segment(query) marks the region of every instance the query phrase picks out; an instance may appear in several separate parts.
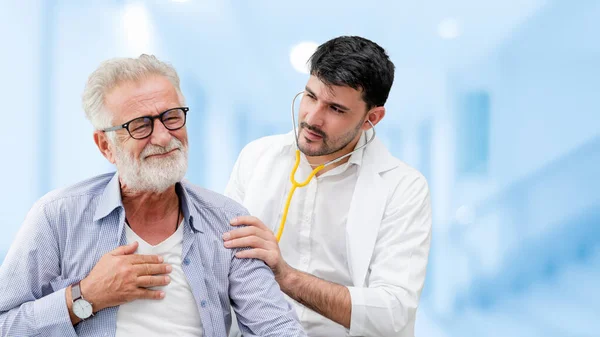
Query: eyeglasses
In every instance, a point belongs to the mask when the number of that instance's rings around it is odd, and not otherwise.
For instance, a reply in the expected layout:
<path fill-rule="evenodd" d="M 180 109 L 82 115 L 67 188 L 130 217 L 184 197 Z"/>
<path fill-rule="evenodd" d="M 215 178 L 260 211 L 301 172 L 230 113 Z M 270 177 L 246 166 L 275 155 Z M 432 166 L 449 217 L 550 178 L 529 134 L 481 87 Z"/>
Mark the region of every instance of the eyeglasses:
<path fill-rule="evenodd" d="M 122 129 L 126 129 L 132 138 L 137 139 L 143 139 L 148 137 L 152 134 L 154 126 L 154 120 L 159 119 L 165 127 L 167 129 L 173 131 L 182 128 L 186 122 L 186 115 L 189 110 L 189 107 L 177 107 L 165 111 L 155 116 L 145 116 L 139 117 L 121 125 L 100 130 L 104 132 L 116 131 Z"/>

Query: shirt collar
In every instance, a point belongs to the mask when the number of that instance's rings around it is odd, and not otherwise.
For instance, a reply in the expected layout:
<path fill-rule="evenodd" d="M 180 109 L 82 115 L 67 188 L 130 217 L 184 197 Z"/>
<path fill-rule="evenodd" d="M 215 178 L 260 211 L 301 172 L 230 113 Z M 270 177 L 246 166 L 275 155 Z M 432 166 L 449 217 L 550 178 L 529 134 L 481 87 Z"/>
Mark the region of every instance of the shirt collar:
<path fill-rule="evenodd" d="M 181 202 L 181 208 L 184 218 L 188 220 L 188 222 L 193 229 L 199 232 L 203 233 L 204 231 L 202 227 L 201 228 L 202 221 L 200 221 L 196 224 L 194 221 L 195 217 L 198 221 L 200 218 L 195 208 L 191 202 L 191 199 L 187 191 L 186 186 L 190 182 L 184 180 L 176 184 L 176 192 L 180 198 Z"/>
<path fill-rule="evenodd" d="M 95 222 L 107 216 L 111 213 L 118 208 L 123 208 L 120 190 L 120 185 L 119 180 L 118 173 L 115 173 L 109 182 L 106 186 L 101 196 L 95 211 L 93 219 Z"/>
<path fill-rule="evenodd" d="M 119 208 L 124 209 L 122 201 L 118 173 L 115 173 L 105 188 L 101 196 L 92 220 L 97 221 L 111 214 L 115 209 Z M 194 223 L 194 208 L 190 207 L 190 198 L 185 187 L 186 182 L 182 181 L 181 183 L 177 183 L 175 187 L 177 193 L 181 200 L 181 208 L 184 218 L 188 220 L 188 222 L 192 228 L 198 231 L 203 232 L 201 228 Z"/>
<path fill-rule="evenodd" d="M 363 156 L 364 148 L 362 148 L 357 151 L 353 153 L 350 157 L 348 161 L 349 164 L 355 164 L 359 166 L 360 167 L 362 163 L 363 160 Z M 355 150 L 359 147 L 364 145 L 366 142 L 366 131 L 361 134 L 361 136 L 354 149 Z"/>

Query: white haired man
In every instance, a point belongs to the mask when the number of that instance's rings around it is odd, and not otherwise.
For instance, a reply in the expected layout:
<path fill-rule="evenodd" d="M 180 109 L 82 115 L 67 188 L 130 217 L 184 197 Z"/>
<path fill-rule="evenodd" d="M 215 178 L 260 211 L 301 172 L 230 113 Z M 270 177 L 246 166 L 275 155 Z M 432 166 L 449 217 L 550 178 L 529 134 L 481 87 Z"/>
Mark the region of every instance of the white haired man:
<path fill-rule="evenodd" d="M 83 107 L 94 128 L 94 140 L 103 156 L 116 166 L 117 173 L 100 175 L 67 188 L 51 192 L 38 201 L 30 211 L 0 270 L 0 336 L 227 336 L 231 323 L 231 306 L 237 315 L 240 328 L 246 336 L 305 336 L 294 312 L 281 293 L 270 268 L 258 259 L 238 259 L 232 251 L 223 247 L 221 236 L 230 229 L 229 218 L 248 214 L 242 206 L 225 197 L 193 185 L 183 179 L 187 169 L 188 140 L 185 125 L 188 110 L 179 87 L 179 78 L 174 68 L 152 56 L 144 55 L 136 59 L 114 59 L 104 62 L 89 78 L 83 97 Z"/>

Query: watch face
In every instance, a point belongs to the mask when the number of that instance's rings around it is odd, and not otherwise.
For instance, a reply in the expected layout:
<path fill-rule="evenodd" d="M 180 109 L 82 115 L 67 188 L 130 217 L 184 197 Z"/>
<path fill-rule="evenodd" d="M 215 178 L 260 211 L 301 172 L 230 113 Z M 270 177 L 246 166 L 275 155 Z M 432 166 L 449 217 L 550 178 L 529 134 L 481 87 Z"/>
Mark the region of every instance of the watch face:
<path fill-rule="evenodd" d="M 73 303 L 73 313 L 78 317 L 82 319 L 85 319 L 91 316 L 93 311 L 92 308 L 91 304 L 85 300 L 81 299 L 79 299 Z"/>

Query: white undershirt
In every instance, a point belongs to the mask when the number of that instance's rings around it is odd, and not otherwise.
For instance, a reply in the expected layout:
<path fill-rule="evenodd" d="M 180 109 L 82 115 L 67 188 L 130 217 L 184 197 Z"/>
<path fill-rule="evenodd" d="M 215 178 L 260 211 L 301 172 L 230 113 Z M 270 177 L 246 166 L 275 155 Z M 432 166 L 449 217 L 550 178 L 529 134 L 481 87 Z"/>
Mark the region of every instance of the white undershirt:
<path fill-rule="evenodd" d="M 139 244 L 136 254 L 154 254 L 162 256 L 165 262 L 172 266 L 172 271 L 169 275 L 172 281 L 166 286 L 149 288 L 163 290 L 166 296 L 161 300 L 152 300 L 140 299 L 121 305 L 118 311 L 116 325 L 116 337 L 133 336 L 203 336 L 202 324 L 197 305 L 182 268 L 183 221 L 174 234 L 156 246 L 152 246 L 139 237 L 129 226 L 125 226 L 128 244 L 137 240 Z"/>
<path fill-rule="evenodd" d="M 352 278 L 348 264 L 346 245 L 346 222 L 358 176 L 358 171 L 362 162 L 362 149 L 351 155 L 348 162 L 312 179 L 308 186 L 296 189 L 290 208 L 286 226 L 279 245 L 284 259 L 290 266 L 328 281 L 347 286 L 353 286 Z M 286 296 L 289 301 L 294 304 L 301 322 L 304 328 L 309 336 L 320 336 L 335 337 L 348 335 L 346 328 L 305 307 L 292 299 Z M 312 169 L 302 154 L 302 160 L 296 175 L 298 181 L 303 181 L 310 173 Z M 363 135 L 359 144 L 365 143 Z"/>

